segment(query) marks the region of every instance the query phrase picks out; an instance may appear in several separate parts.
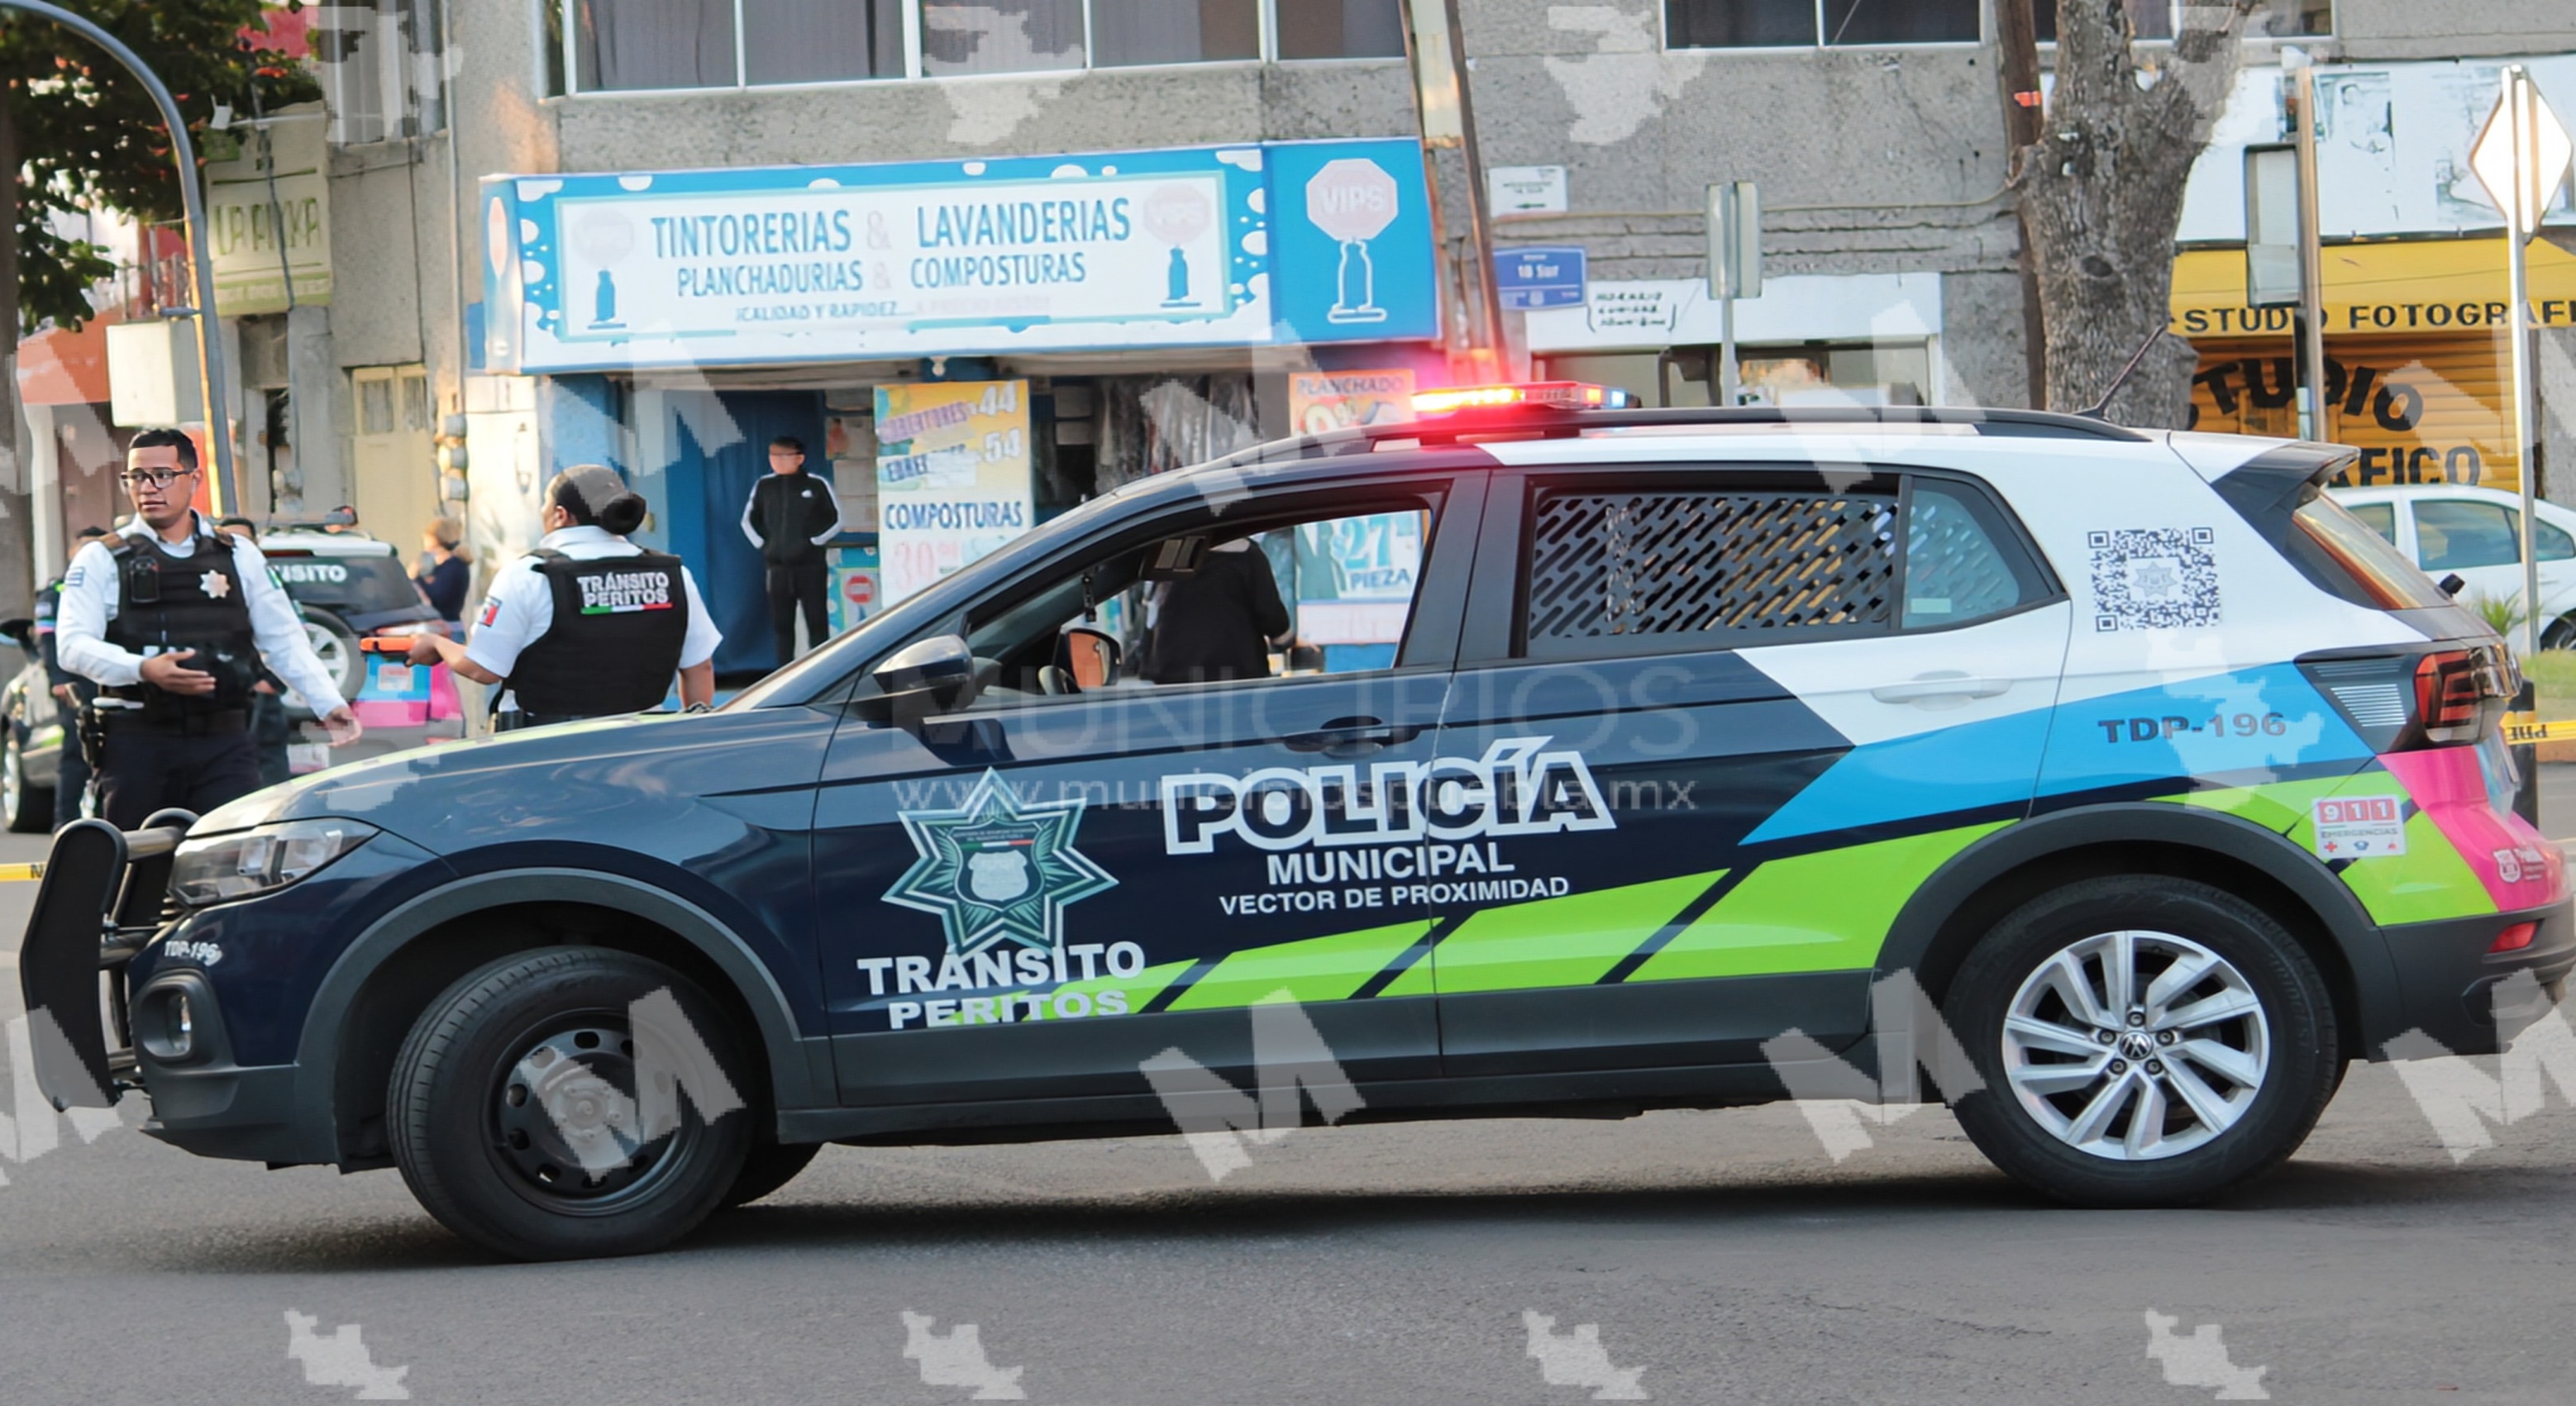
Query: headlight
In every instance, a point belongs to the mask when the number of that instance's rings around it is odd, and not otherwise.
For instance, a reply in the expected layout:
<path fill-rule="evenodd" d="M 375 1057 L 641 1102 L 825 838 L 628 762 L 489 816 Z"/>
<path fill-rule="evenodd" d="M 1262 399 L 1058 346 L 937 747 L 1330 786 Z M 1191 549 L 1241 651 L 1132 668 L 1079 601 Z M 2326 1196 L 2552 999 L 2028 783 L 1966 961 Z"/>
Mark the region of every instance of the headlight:
<path fill-rule="evenodd" d="M 184 841 L 176 852 L 171 878 L 172 892 L 188 906 L 202 906 L 268 892 L 288 886 L 316 872 L 376 834 L 375 828 L 343 818 L 301 820 L 262 826 L 253 830 Z"/>

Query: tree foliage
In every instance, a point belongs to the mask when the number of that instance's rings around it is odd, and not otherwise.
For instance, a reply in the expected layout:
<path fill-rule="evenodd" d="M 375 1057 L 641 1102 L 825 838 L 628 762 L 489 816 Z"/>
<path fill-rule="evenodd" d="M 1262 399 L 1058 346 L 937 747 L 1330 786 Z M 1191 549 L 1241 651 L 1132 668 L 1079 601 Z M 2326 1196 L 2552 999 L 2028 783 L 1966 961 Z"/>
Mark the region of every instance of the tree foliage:
<path fill-rule="evenodd" d="M 2065 0 L 2059 4 L 2056 78 L 2037 143 L 2015 152 L 2013 182 L 2036 267 L 2044 325 L 2048 408 L 2083 411 L 2101 400 L 2142 343 L 2169 323 L 2172 274 L 2185 185 L 2235 84 L 2247 16 L 2262 0 L 2230 0 L 2182 6 L 2183 28 L 2169 45 L 2140 49 L 2122 0 Z M 2151 346 L 2111 404 L 2112 418 L 2130 424 L 2178 427 L 2186 423 L 2196 354 L 2187 342 L 2166 336 Z"/>
<path fill-rule="evenodd" d="M 114 269 L 101 248 L 56 232 L 53 217 L 86 209 L 115 210 L 151 221 L 177 220 L 182 204 L 167 134 L 152 96 L 107 53 L 66 28 L 23 12 L 0 11 L 0 71 L 17 171 L 14 225 L 19 323 L 30 329 L 48 321 L 76 325 L 91 315 L 86 290 Z M 137 52 L 173 92 L 199 144 L 219 102 L 247 116 L 254 96 L 267 108 L 316 97 L 315 83 L 302 68 L 273 54 L 253 52 L 241 35 L 265 27 L 262 0 L 55 0 L 59 5 L 100 25 Z"/>

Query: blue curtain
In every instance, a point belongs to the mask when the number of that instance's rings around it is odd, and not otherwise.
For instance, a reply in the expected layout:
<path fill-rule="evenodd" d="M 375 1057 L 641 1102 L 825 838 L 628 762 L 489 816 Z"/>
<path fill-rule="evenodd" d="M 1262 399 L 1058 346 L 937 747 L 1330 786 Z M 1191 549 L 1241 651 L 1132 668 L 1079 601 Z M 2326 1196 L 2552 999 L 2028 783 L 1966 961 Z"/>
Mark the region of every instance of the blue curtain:
<path fill-rule="evenodd" d="M 763 673 L 779 664 L 768 621 L 762 562 L 739 525 L 753 486 L 768 472 L 767 445 L 777 435 L 795 436 L 808 447 L 807 469 L 828 474 L 823 458 L 824 419 L 820 392 L 785 392 L 719 392 L 717 397 L 736 432 L 731 441 L 710 450 L 698 440 L 686 415 L 678 418 L 675 460 L 666 480 L 673 498 L 672 548 L 688 560 L 725 639 L 714 660 L 719 674 Z M 688 532 L 677 520 L 692 500 L 698 509 L 699 532 Z M 698 487 L 693 500 L 687 488 L 692 479 Z"/>

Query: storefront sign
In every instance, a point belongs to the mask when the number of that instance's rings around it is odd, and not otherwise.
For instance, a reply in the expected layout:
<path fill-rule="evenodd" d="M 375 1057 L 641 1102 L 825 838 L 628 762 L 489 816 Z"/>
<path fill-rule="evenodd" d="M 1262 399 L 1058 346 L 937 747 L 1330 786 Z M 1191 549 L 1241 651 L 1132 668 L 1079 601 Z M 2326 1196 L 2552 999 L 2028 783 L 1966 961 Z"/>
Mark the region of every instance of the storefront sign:
<path fill-rule="evenodd" d="M 2333 245 L 2322 251 L 2324 322 L 2328 335 L 2405 336 L 2466 332 L 2483 338 L 2497 336 L 2507 323 L 2505 258 L 2500 238 Z M 2234 250 L 2192 250 L 2178 256 L 2173 274 L 2171 331 L 2188 338 L 2291 335 L 2292 309 L 2247 306 L 2242 253 Z M 2530 292 L 2527 308 L 2533 326 L 2576 327 L 2576 255 L 2543 240 L 2527 246 Z"/>
<path fill-rule="evenodd" d="M 1301 525 L 1296 530 L 1297 635 L 1301 643 L 1324 646 L 1328 671 L 1391 666 L 1404 631 L 1421 564 L 1426 515 L 1419 512 L 1377 514 Z"/>
<path fill-rule="evenodd" d="M 880 507 L 881 588 L 884 605 L 895 603 L 1002 546 L 1034 526 L 1028 383 L 1016 381 L 909 383 L 876 388 L 877 484 Z"/>
<path fill-rule="evenodd" d="M 525 372 L 837 360 L 953 354 L 1428 338 L 1437 330 L 1431 235 L 1418 145 L 1383 139 L 1138 151 L 1095 156 L 487 179 L 484 183 L 488 367 Z"/>
<path fill-rule="evenodd" d="M 1289 377 L 1290 422 L 1296 434 L 1314 434 L 1351 426 L 1397 422 L 1412 418 L 1411 396 L 1415 388 L 1414 372 L 1408 367 L 1379 370 L 1291 373 Z"/>
<path fill-rule="evenodd" d="M 282 111 L 267 121 L 264 144 L 259 130 L 237 127 L 243 153 L 236 159 L 205 164 L 208 236 L 219 315 L 229 317 L 287 311 L 290 277 L 296 306 L 327 305 L 332 290 L 324 111 L 316 104 Z"/>

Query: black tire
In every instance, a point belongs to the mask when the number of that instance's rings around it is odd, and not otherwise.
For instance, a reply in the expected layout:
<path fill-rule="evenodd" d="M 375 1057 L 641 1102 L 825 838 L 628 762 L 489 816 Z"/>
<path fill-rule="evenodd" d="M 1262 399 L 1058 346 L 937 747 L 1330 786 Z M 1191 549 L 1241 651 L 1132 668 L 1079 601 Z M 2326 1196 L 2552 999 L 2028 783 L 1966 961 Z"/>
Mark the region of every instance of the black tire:
<path fill-rule="evenodd" d="M 14 833 L 43 833 L 50 830 L 53 817 L 54 789 L 34 787 L 27 782 L 22 730 L 13 722 L 5 727 L 5 739 L 0 739 L 0 810 L 4 810 L 7 829 Z"/>
<path fill-rule="evenodd" d="M 635 1254 L 661 1248 L 699 1226 L 737 1182 L 754 1139 L 753 1112 L 741 1108 L 710 1120 L 701 1113 L 704 1090 L 683 1088 L 677 1129 L 637 1147 L 611 1133 L 617 1094 L 631 1102 L 637 1090 L 628 1005 L 657 991 L 669 990 L 734 1089 L 747 1096 L 756 1089 L 741 1042 L 720 1008 L 688 978 L 645 958 L 594 948 L 564 947 L 503 957 L 465 976 L 434 1000 L 408 1034 L 389 1078 L 386 1123 L 396 1162 L 415 1197 L 442 1225 L 488 1249 L 519 1260 L 550 1260 Z M 581 1171 L 580 1152 L 586 1143 L 600 1162 L 624 1150 L 628 1159 L 593 1176 Z M 536 1069 L 573 1070 L 568 1076 L 531 1079 Z"/>
<path fill-rule="evenodd" d="M 758 1201 L 785 1187 L 815 1159 L 821 1148 L 821 1144 L 791 1144 L 761 1143 L 751 1150 L 740 1173 L 720 1203 L 722 1209 L 732 1209 Z"/>
<path fill-rule="evenodd" d="M 2258 906 L 2207 884 L 2164 877 L 2118 876 L 2075 883 L 2033 899 L 2006 917 L 1973 949 L 1949 988 L 1946 1015 L 1985 1086 L 1954 1100 L 1955 1115 L 1972 1140 L 1999 1168 L 2053 1199 L 2090 1207 L 2174 1206 L 2199 1202 L 2273 1169 L 2299 1148 L 2332 1096 L 2343 1066 L 2331 996 L 2313 961 L 2284 927 Z M 2126 1011 L 2103 1010 L 2108 956 L 2122 932 L 2131 933 L 2132 1001 Z M 2101 1019 L 2090 1022 L 2063 996 L 2069 978 L 2040 975 L 2061 953 L 2088 953 L 2074 967 Z M 2082 1055 L 2022 1033 L 2034 1023 L 2086 1031 Z M 2170 972 L 2179 981 L 2211 954 L 2222 960 L 2210 975 L 2158 996 L 2157 982 Z M 2007 1052 L 2006 1017 L 2027 990 L 2031 1002 Z M 2198 1023 L 2194 1016 L 2250 1006 L 2254 1013 Z M 2253 1077 L 2239 1081 L 2218 1072 L 2230 1066 Z M 2098 1128 L 2087 1117 L 2099 1110 L 2109 1113 Z M 2218 1116 L 2202 1118 L 2195 1096 Z"/>
<path fill-rule="evenodd" d="M 2559 650 L 2576 648 L 2576 614 L 2560 617 L 2548 623 L 2542 630 L 2541 648 L 2545 650 Z"/>

